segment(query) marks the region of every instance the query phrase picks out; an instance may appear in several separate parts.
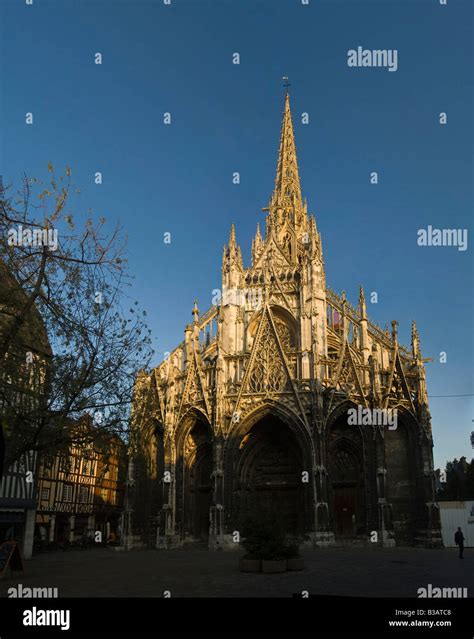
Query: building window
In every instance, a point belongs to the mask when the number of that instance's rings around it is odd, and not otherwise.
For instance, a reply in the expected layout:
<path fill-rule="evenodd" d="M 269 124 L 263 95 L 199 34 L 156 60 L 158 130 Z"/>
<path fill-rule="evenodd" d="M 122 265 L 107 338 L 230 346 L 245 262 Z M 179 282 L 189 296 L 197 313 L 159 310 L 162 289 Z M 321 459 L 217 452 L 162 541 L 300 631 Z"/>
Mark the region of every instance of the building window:
<path fill-rule="evenodd" d="M 71 459 L 65 456 L 61 456 L 59 467 L 61 472 L 66 473 L 70 473 L 71 471 Z"/>
<path fill-rule="evenodd" d="M 64 484 L 63 487 L 63 501 L 66 502 L 71 502 L 72 500 L 72 488 L 73 488 L 71 484 Z"/>
<path fill-rule="evenodd" d="M 48 488 L 42 488 L 41 493 L 41 500 L 44 501 L 48 501 L 49 499 L 50 489 Z"/>
<path fill-rule="evenodd" d="M 79 501 L 82 503 L 86 503 L 88 502 L 89 492 L 87 487 L 83 486 L 81 486 L 79 492 Z"/>

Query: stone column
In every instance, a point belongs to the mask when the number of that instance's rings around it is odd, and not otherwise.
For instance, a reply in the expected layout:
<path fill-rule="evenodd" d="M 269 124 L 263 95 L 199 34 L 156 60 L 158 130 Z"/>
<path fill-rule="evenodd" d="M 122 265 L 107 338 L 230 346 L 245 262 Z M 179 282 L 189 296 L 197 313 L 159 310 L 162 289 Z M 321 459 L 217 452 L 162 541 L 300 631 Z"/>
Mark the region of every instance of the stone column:
<path fill-rule="evenodd" d="M 165 472 L 163 494 L 163 509 L 165 522 L 164 541 L 160 546 L 168 548 L 178 546 L 180 541 L 176 533 L 176 461 L 175 444 L 169 437 L 165 453 Z"/>
<path fill-rule="evenodd" d="M 384 438 L 383 431 L 377 437 L 375 444 L 377 475 L 376 479 L 377 483 L 377 492 L 378 514 L 379 530 L 378 528 L 379 540 L 384 547 L 392 547 L 396 545 L 392 523 L 391 510 L 391 506 L 386 497 L 386 476 L 387 472 L 385 464 L 385 453 Z"/>
<path fill-rule="evenodd" d="M 316 531 L 315 546 L 326 546 L 333 545 L 335 541 L 334 536 L 334 531 L 330 530 L 329 517 L 329 496 L 328 475 L 326 463 L 327 455 L 325 440 L 325 431 L 320 422 L 315 439 L 315 446 L 316 462 L 314 468 L 316 507 Z"/>
<path fill-rule="evenodd" d="M 234 546 L 239 546 L 232 541 L 232 535 L 225 534 L 223 525 L 224 513 L 224 483 L 223 460 L 223 447 L 222 436 L 218 436 L 215 440 L 214 457 L 214 470 L 212 474 L 213 484 L 213 502 L 211 508 L 211 526 L 209 543 L 209 547 L 214 550 L 223 549 L 233 549 Z"/>

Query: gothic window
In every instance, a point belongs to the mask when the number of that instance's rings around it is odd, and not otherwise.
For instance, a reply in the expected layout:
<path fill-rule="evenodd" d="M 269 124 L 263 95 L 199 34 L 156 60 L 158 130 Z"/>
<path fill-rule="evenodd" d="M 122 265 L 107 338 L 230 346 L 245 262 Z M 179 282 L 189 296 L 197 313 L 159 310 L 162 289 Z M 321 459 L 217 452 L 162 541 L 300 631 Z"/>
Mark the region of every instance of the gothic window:
<path fill-rule="evenodd" d="M 339 448 L 332 457 L 332 463 L 331 474 L 334 481 L 357 481 L 358 477 L 358 470 L 356 458 L 346 450 L 342 448 Z"/>
<path fill-rule="evenodd" d="M 278 346 L 270 324 L 267 319 L 260 341 L 259 348 L 249 380 L 249 385 L 252 392 L 260 393 L 266 391 L 279 392 L 285 390 L 287 383 L 287 375 L 283 364 Z"/>
<path fill-rule="evenodd" d="M 327 316 L 328 326 L 337 333 L 342 333 L 342 317 L 341 313 L 329 304 L 327 306 Z"/>
<path fill-rule="evenodd" d="M 293 345 L 292 333 L 289 327 L 285 321 L 277 317 L 274 317 L 274 321 L 277 332 L 282 346 L 285 351 L 289 351 Z"/>

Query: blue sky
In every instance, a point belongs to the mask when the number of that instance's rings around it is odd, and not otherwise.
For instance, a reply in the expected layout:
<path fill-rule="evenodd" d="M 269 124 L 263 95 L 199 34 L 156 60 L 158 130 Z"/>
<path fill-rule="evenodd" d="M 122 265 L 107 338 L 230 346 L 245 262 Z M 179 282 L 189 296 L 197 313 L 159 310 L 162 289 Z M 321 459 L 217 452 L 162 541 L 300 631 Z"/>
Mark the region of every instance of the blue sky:
<path fill-rule="evenodd" d="M 473 274 L 471 249 L 417 247 L 417 230 L 425 227 L 472 229 L 472 3 L 468 0 L 449 0 L 445 7 L 436 0 L 370 1 L 310 0 L 308 7 L 297 0 L 173 0 L 168 7 L 160 0 L 35 0 L 32 7 L 19 0 L 1 0 L 1 170 L 5 182 L 18 183 L 23 173 L 46 179 L 48 160 L 60 171 L 68 163 L 81 194 L 70 206 L 75 214 L 91 208 L 114 224 L 118 219 L 128 234 L 129 265 L 135 280 L 131 294 L 147 311 L 157 350 L 156 362 L 181 340 L 195 298 L 203 312 L 211 305 L 212 289 L 219 288 L 222 248 L 234 221 L 246 264 L 257 221 L 262 222 L 274 181 L 283 101 L 282 76 L 288 74 L 302 187 L 322 235 L 328 285 L 357 303 L 359 285 L 378 293 L 378 304 L 367 304 L 370 317 L 382 325 L 398 319 L 400 340 L 409 345 L 411 320 L 417 320 L 424 357 L 434 358 L 427 366 L 437 466 L 456 456 L 471 456 L 472 397 L 436 397 L 440 395 L 467 395 L 473 393 Z M 358 46 L 370 49 L 398 49 L 398 70 L 347 67 L 347 51 Z M 95 171 L 103 172 L 103 185 L 94 184 Z M 34 125 L 25 125 L 25 112 L 33 112 Z M 103 65 L 94 65 L 94 53 L 103 53 Z M 379 184 L 370 184 L 370 172 L 378 171 Z M 171 112 L 171 125 L 163 125 L 163 112 Z M 439 112 L 447 112 L 447 125 L 439 125 Z M 235 170 L 242 176 L 239 186 L 231 181 Z M 301 124 L 301 113 L 309 113 L 309 125 Z M 439 363 L 439 352 L 447 352 L 447 364 Z M 231 64 L 234 52 L 240 53 L 240 65 Z M 163 243 L 163 233 L 171 232 L 171 244 Z"/>

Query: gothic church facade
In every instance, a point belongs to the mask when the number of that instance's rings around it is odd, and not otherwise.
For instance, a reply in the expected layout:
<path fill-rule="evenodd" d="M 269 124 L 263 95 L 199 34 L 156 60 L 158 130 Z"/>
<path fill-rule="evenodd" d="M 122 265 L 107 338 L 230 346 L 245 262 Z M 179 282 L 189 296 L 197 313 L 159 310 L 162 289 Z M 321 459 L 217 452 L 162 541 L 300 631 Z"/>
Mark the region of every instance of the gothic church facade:
<path fill-rule="evenodd" d="M 424 366 L 417 329 L 413 321 L 411 349 L 398 343 L 396 320 L 388 332 L 369 320 L 362 287 L 357 307 L 327 287 L 321 236 L 301 192 L 289 97 L 286 93 L 275 185 L 267 210 L 265 236 L 258 227 L 251 250 L 251 264 L 245 268 L 233 225 L 222 257 L 222 294 L 219 303 L 201 315 L 195 303 L 192 322 L 184 328 L 184 339 L 156 369 L 139 374 L 135 387 L 133 415 L 131 527 L 161 549 L 200 540 L 212 549 L 235 549 L 235 536 L 245 516 L 258 506 L 275 508 L 288 532 L 304 536 L 312 545 L 329 545 L 341 539 L 359 540 L 376 539 L 383 545 L 406 544 L 441 545 L 438 505 L 435 500 L 432 439 Z M 396 426 L 378 422 L 373 416 L 396 417 Z"/>

